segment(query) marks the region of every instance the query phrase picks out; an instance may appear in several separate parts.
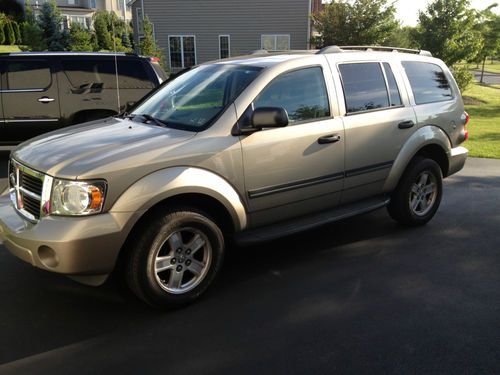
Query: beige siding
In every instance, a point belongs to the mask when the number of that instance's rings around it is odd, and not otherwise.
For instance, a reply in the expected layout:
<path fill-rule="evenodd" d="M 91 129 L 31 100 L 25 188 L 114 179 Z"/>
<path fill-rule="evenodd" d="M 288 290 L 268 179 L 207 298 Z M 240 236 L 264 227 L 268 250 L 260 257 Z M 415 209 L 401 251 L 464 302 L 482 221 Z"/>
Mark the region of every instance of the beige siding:
<path fill-rule="evenodd" d="M 183 34 L 196 36 L 197 55 L 197 63 L 218 59 L 219 55 L 219 34 L 225 34 L 230 35 L 231 49 L 231 56 L 241 55 L 261 48 L 261 34 L 290 34 L 290 49 L 306 49 L 308 45 L 309 9 L 311 0 L 143 0 L 145 13 L 154 24 L 156 37 L 159 46 L 163 49 L 168 61 L 168 35 L 178 35 Z M 133 16 L 137 15 L 134 8 L 141 7 L 141 0 L 137 0 L 133 6 Z"/>

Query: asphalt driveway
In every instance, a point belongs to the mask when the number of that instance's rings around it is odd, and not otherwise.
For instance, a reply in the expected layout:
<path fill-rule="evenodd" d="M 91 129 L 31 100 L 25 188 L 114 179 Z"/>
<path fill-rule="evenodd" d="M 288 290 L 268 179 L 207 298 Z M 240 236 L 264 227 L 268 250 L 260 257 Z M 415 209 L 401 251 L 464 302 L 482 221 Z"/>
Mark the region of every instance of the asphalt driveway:
<path fill-rule="evenodd" d="M 234 249 L 226 259 L 224 271 L 213 289 L 200 302 L 182 310 L 166 313 L 151 311 L 111 284 L 101 288 L 85 287 L 59 276 L 36 269 L 14 258 L 0 244 L 0 374 L 69 373 L 239 374 L 499 374 L 500 367 L 500 160 L 470 159 L 461 173 L 446 180 L 443 202 L 434 220 L 423 228 L 409 229 L 398 226 L 381 210 L 285 239 L 250 248 Z"/>

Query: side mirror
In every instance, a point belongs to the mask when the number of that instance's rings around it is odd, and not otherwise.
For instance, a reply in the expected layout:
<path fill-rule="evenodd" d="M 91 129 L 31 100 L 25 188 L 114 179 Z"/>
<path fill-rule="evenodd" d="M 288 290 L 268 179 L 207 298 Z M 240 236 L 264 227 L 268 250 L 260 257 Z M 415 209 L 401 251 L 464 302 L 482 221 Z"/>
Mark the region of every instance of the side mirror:
<path fill-rule="evenodd" d="M 280 107 L 261 107 L 254 110 L 251 117 L 251 121 L 252 127 L 256 129 L 286 127 L 289 123 L 289 118 L 287 112 L 284 108 Z"/>

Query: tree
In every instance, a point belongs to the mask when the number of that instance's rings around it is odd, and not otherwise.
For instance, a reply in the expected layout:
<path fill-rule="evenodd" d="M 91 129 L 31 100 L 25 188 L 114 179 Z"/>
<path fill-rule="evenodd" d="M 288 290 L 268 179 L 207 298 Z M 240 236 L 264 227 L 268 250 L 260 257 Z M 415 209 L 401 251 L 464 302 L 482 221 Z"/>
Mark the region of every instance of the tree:
<path fill-rule="evenodd" d="M 497 5 L 496 3 L 491 5 L 479 13 L 478 18 L 478 22 L 474 28 L 477 31 L 483 36 L 484 42 L 482 46 L 473 62 L 482 63 L 482 68 L 480 82 L 483 83 L 485 62 L 488 57 L 495 56 L 500 50 L 500 16 L 492 11 Z"/>
<path fill-rule="evenodd" d="M 0 45 L 3 45 L 5 41 L 5 34 L 4 34 L 2 21 L 0 18 Z"/>
<path fill-rule="evenodd" d="M 164 57 L 162 52 L 160 48 L 156 44 L 153 31 L 153 26 L 148 17 L 145 17 L 143 25 L 143 38 L 139 44 L 140 52 L 143 55 L 151 57 L 159 57 L 161 66 L 165 66 L 164 61 Z"/>
<path fill-rule="evenodd" d="M 47 44 L 44 38 L 42 29 L 35 23 L 31 23 L 24 21 L 22 29 L 23 29 L 22 34 L 23 43 L 28 51 L 45 51 L 47 48 Z"/>
<path fill-rule="evenodd" d="M 10 45 L 15 45 L 16 43 L 16 38 L 14 30 L 12 25 L 12 21 L 10 20 L 8 20 L 4 27 L 5 40 L 5 44 Z"/>
<path fill-rule="evenodd" d="M 312 43 L 321 47 L 329 45 L 370 45 L 383 44 L 389 37 L 394 30 L 398 28 L 398 23 L 395 18 L 395 8 L 393 4 L 389 4 L 389 0 L 354 0 L 352 3 L 345 0 L 333 0 L 330 4 L 326 4 L 323 12 L 316 16 L 313 16 L 313 23 L 320 36 L 312 39 Z"/>
<path fill-rule="evenodd" d="M 22 42 L 22 38 L 19 24 L 17 22 L 13 21 L 12 24 L 15 36 L 16 41 L 15 44 L 21 44 Z"/>
<path fill-rule="evenodd" d="M 419 17 L 418 24 L 413 35 L 416 41 L 421 49 L 429 50 L 434 56 L 440 58 L 449 66 L 451 66 L 462 61 L 469 61 L 476 57 L 482 45 L 483 38 L 474 28 L 476 21 L 476 14 L 471 8 L 468 0 L 435 0 L 426 7 L 425 12 L 419 12 Z"/>
<path fill-rule="evenodd" d="M 113 46 L 113 41 L 112 36 L 108 28 L 108 15 L 106 11 L 98 11 L 93 15 L 93 20 L 94 28 L 97 40 L 98 50 L 112 50 Z"/>
<path fill-rule="evenodd" d="M 87 52 L 93 50 L 92 40 L 92 36 L 90 32 L 83 29 L 80 25 L 75 23 L 71 27 L 69 38 L 70 41 L 69 46 L 70 51 L 78 51 Z"/>
<path fill-rule="evenodd" d="M 408 26 L 404 26 L 398 25 L 398 27 L 392 31 L 389 35 L 381 44 L 383 45 L 395 47 L 404 48 L 414 49 L 418 47 L 412 35 L 414 27 Z"/>
<path fill-rule="evenodd" d="M 48 50 L 53 51 L 61 51 L 65 49 L 65 43 L 63 35 L 61 31 L 60 26 L 62 22 L 62 18 L 54 0 L 50 1 L 52 2 L 47 2 L 42 5 L 41 10 L 40 16 L 38 20 L 38 24 L 41 29 L 47 44 Z"/>
<path fill-rule="evenodd" d="M 23 20 L 23 15 L 24 15 L 22 2 L 19 2 L 15 0 L 1 0 L 0 3 L 0 13 L 2 13 L 10 17 L 11 18 L 20 22 Z"/>

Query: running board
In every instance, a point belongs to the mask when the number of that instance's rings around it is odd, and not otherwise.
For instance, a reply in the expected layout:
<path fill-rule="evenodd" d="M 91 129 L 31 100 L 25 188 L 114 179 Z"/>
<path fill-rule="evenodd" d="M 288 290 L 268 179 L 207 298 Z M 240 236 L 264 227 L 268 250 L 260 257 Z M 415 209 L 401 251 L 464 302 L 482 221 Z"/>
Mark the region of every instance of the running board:
<path fill-rule="evenodd" d="M 238 245 L 250 245 L 263 242 L 297 233 L 354 216 L 372 211 L 384 207 L 389 203 L 390 199 L 386 196 L 382 197 L 372 198 L 353 203 L 348 204 L 334 208 L 334 209 L 310 216 L 290 220 L 253 229 L 246 230 L 235 234 L 235 240 Z"/>

